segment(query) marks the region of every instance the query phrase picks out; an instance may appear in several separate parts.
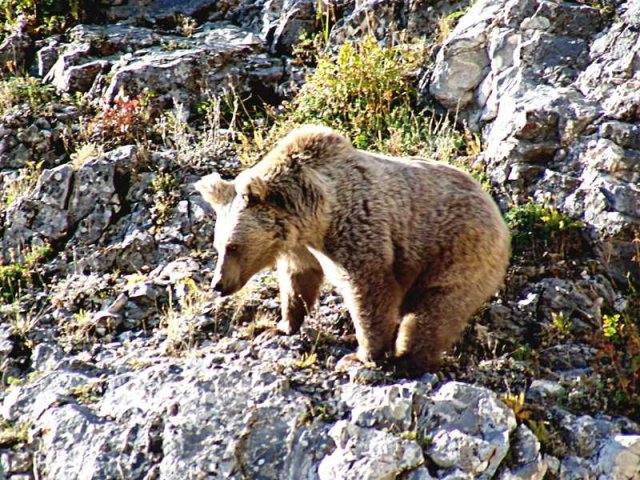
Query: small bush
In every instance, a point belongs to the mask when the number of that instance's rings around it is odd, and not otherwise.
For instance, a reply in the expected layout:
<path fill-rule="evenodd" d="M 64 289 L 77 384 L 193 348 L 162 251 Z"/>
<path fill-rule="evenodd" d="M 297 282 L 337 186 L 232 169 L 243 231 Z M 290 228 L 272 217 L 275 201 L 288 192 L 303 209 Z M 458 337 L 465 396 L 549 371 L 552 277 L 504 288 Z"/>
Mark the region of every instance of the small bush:
<path fill-rule="evenodd" d="M 13 181 L 8 184 L 0 194 L 0 211 L 7 208 L 15 201 L 19 198 L 28 195 L 35 187 L 43 166 L 43 162 L 33 163 L 35 162 L 28 161 L 25 168 L 21 169 L 18 177 Z"/>
<path fill-rule="evenodd" d="M 151 183 L 151 187 L 153 192 L 153 206 L 151 210 L 152 217 L 156 225 L 162 225 L 168 220 L 171 210 L 178 200 L 179 196 L 179 192 L 177 180 L 170 173 L 162 173 L 155 176 Z"/>
<path fill-rule="evenodd" d="M 22 261 L 15 261 L 6 265 L 0 265 L 0 299 L 4 299 L 5 303 L 11 303 L 18 299 L 22 291 L 34 282 L 34 273 L 38 266 L 52 251 L 50 244 L 45 244 L 24 251 L 22 255 Z"/>
<path fill-rule="evenodd" d="M 380 45 L 371 35 L 356 43 L 345 43 L 336 53 L 320 52 L 316 58 L 317 67 L 292 101 L 283 105 L 276 114 L 273 109 L 266 109 L 264 116 L 245 125 L 240 156 L 243 165 L 251 166 L 281 138 L 293 128 L 306 123 L 328 125 L 344 133 L 357 148 L 374 150 L 398 156 L 420 156 L 457 164 L 466 168 L 471 162 L 467 160 L 457 161 L 461 157 L 472 157 L 479 152 L 478 138 L 467 131 L 456 129 L 454 119 L 416 111 L 417 91 L 415 84 L 416 75 L 425 55 L 425 46 L 420 43 L 407 43 L 389 47 Z"/>
<path fill-rule="evenodd" d="M 4 299 L 7 303 L 11 303 L 18 297 L 20 292 L 27 286 L 29 279 L 29 272 L 22 263 L 14 263 L 12 264 L 0 266 L 0 298 Z"/>
<path fill-rule="evenodd" d="M 47 104 L 57 99 L 57 95 L 53 86 L 44 84 L 39 80 L 33 77 L 27 76 L 15 76 L 0 81 L 0 117 L 6 116 L 9 112 L 19 107 L 26 107 L 31 115 L 37 116 L 50 113 L 47 109 Z"/>
<path fill-rule="evenodd" d="M 150 100 L 153 96 L 152 92 L 146 91 L 134 97 L 128 96 L 123 87 L 115 97 L 113 105 L 106 105 L 89 123 L 89 132 L 87 142 L 100 144 L 107 148 L 111 148 L 121 145 L 146 141 L 148 129 L 152 118 L 152 112 Z"/>
<path fill-rule="evenodd" d="M 603 315 L 601 329 L 595 336 L 595 343 L 598 349 L 597 358 L 594 368 L 600 375 L 603 380 L 603 389 L 608 401 L 608 409 L 616 413 L 621 413 L 635 419 L 640 417 L 640 296 L 634 291 L 627 300 L 628 304 L 623 312 Z"/>
<path fill-rule="evenodd" d="M 34 37 L 42 37 L 62 32 L 67 28 L 83 19 L 85 10 L 90 2 L 89 0 L 0 0 L 0 21 L 6 29 L 11 27 L 21 15 L 27 19 L 27 32 Z"/>
<path fill-rule="evenodd" d="M 530 199 L 527 203 L 515 206 L 506 213 L 505 218 L 512 234 L 512 249 L 515 256 L 531 255 L 535 258 L 540 258 L 547 253 L 557 254 L 564 258 L 574 239 L 579 238 L 579 230 L 584 226 L 581 221 L 573 220 L 556 209 L 543 204 L 539 204 Z"/>
<path fill-rule="evenodd" d="M 407 44 L 391 47 L 383 47 L 372 37 L 367 37 L 360 43 L 345 43 L 334 58 L 329 52 L 320 54 L 315 72 L 304 85 L 300 93 L 292 102 L 290 116 L 295 124 L 320 123 L 330 125 L 348 134 L 357 148 L 367 148 L 380 142 L 389 135 L 389 128 L 397 126 L 398 120 L 406 115 L 416 95 L 416 91 L 413 80 L 423 58 L 423 52 L 420 44 Z"/>
<path fill-rule="evenodd" d="M 243 163 L 252 164 L 278 140 L 294 127 L 307 123 L 328 125 L 339 130 L 349 137 L 357 148 L 373 148 L 389 138 L 393 129 L 397 129 L 399 121 L 411 122 L 411 105 L 417 96 L 413 80 L 422 59 L 422 49 L 420 44 L 407 44 L 391 47 L 383 47 L 372 37 L 367 37 L 359 43 L 345 43 L 335 55 L 329 52 L 320 53 L 317 58 L 317 66 L 313 74 L 308 77 L 302 88 L 291 102 L 284 105 L 280 113 L 272 117 L 267 113 L 267 118 L 253 124 L 252 138 L 245 138 Z"/>

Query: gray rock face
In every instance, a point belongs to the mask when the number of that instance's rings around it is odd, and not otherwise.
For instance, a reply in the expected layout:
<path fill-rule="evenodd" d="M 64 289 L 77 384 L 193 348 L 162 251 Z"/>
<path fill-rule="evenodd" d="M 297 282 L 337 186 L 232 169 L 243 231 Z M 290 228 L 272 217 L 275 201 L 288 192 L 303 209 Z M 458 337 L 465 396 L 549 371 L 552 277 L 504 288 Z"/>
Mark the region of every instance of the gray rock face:
<path fill-rule="evenodd" d="M 29 51 L 32 47 L 32 42 L 26 32 L 27 24 L 27 19 L 21 14 L 12 26 L 12 30 L 9 35 L 5 36 L 0 43 L 0 70 L 4 74 L 14 75 L 16 72 L 24 70 L 27 64 L 27 59 Z"/>
<path fill-rule="evenodd" d="M 70 31 L 70 43 L 59 46 L 57 60 L 45 77 L 45 81 L 51 82 L 58 90 L 66 92 L 90 92 L 96 96 L 101 95 L 103 101 L 111 102 L 122 89 L 130 96 L 134 97 L 146 90 L 153 92 L 152 102 L 165 108 L 180 104 L 187 108 L 205 99 L 204 95 L 207 90 L 217 94 L 231 82 L 241 92 L 258 84 L 265 90 L 276 91 L 277 84 L 285 74 L 282 60 L 270 57 L 264 51 L 260 38 L 253 33 L 228 24 L 205 24 L 190 36 L 160 35 L 148 28 L 117 24 L 99 27 L 80 25 Z M 49 47 L 44 47 L 40 54 L 45 57 Z"/>
<path fill-rule="evenodd" d="M 639 102 L 637 81 L 631 61 L 638 39 L 636 17 L 630 13 L 637 2 L 627 2 L 624 15 L 597 37 L 604 24 L 600 10 L 588 6 L 542 0 L 519 2 L 504 0 L 487 0 L 474 4 L 448 38 L 438 54 L 435 67 L 428 82 L 430 92 L 444 107 L 459 111 L 471 128 L 483 132 L 488 145 L 484 156 L 493 182 L 506 186 L 513 192 L 542 199 L 551 193 L 553 202 L 572 216 L 584 219 L 599 235 L 611 260 L 610 267 L 615 277 L 621 280 L 629 271 L 639 279 L 640 270 L 631 260 L 632 231 L 640 224 L 640 192 L 637 186 L 638 151 L 634 123 Z"/>
<path fill-rule="evenodd" d="M 426 452 L 430 459 L 439 467 L 449 471 L 456 470 L 478 478 L 492 478 L 509 449 L 509 435 L 516 429 L 516 420 L 512 410 L 499 401 L 491 391 L 481 388 L 455 382 L 449 382 L 438 389 L 431 398 L 432 404 L 427 410 L 427 416 L 421 426 L 421 431 L 430 435 L 431 443 Z"/>
<path fill-rule="evenodd" d="M 247 357 L 246 342 L 226 337 L 197 359 L 161 359 L 146 347 L 140 350 L 135 341 L 125 345 L 118 355 L 107 351 L 92 364 L 47 363 L 45 373 L 26 386 L 13 388 L 4 399 L 0 413 L 5 420 L 30 422 L 42 460 L 40 474 L 49 479 L 110 478 L 117 473 L 128 478 L 178 479 L 205 476 L 216 478 L 424 479 L 434 478 L 425 466 L 425 454 L 440 467 L 438 478 L 465 475 L 476 478 L 488 478 L 496 472 L 509 446 L 509 436 L 516 426 L 513 413 L 488 390 L 456 382 L 447 383 L 432 393 L 433 378 L 387 386 L 352 385 L 330 373 L 318 383 L 319 389 L 298 389 L 300 373 L 292 368 L 292 339 L 283 339 L 289 346 L 264 339 L 259 358 Z M 528 429 L 520 428 L 515 437 L 516 452 L 513 471 L 542 469 L 537 442 Z M 155 358 L 154 364 L 142 365 L 142 372 L 128 364 L 135 352 L 136 359 Z M 315 414 L 320 409 L 348 418 L 337 420 Z"/>
<path fill-rule="evenodd" d="M 593 417 L 585 415 L 578 418 L 560 411 L 564 428 L 564 434 L 567 438 L 573 455 L 563 458 L 560 463 L 559 478 L 563 479 L 582 478 L 599 478 L 632 479 L 640 475 L 640 435 L 620 434 L 620 426 L 606 418 Z"/>
<path fill-rule="evenodd" d="M 399 472 L 409 471 L 421 466 L 424 462 L 422 450 L 415 441 L 403 440 L 391 434 L 376 430 L 361 428 L 346 421 L 340 421 L 329 432 L 337 446 L 336 450 L 330 455 L 324 458 L 320 464 L 318 471 L 320 480 L 329 480 L 340 478 L 393 480 L 397 477 Z"/>
<path fill-rule="evenodd" d="M 0 129 L 0 169 L 20 169 L 32 165 L 51 165 L 57 163 L 56 144 L 60 140 L 61 130 L 61 125 L 53 127 L 45 117 L 40 117 L 29 123 L 24 118 L 26 125 L 17 125 L 12 129 L 7 121 Z"/>
<path fill-rule="evenodd" d="M 463 1 L 400 0 L 391 2 L 382 0 L 370 0 L 361 2 L 338 1 L 330 2 L 334 7 L 333 11 L 344 9 L 344 15 L 331 32 L 331 43 L 335 44 L 372 34 L 378 39 L 388 44 L 393 44 L 403 38 L 416 38 L 432 35 L 435 31 L 438 20 L 466 6 L 467 2 Z"/>
<path fill-rule="evenodd" d="M 181 104 L 190 107 L 208 88 L 211 92 L 218 93 L 232 82 L 240 92 L 257 82 L 265 89 L 276 90 L 277 82 L 282 78 L 284 71 L 282 61 L 271 58 L 261 52 L 261 42 L 256 35 L 232 26 L 225 26 L 208 24 L 203 31 L 179 42 L 178 48 L 172 51 L 153 49 L 147 52 L 140 51 L 133 55 L 121 57 L 113 66 L 111 72 L 111 80 L 103 97 L 108 101 L 113 100 L 122 87 L 132 94 L 140 93 L 146 88 L 155 92 L 155 101 L 165 106 Z"/>
<path fill-rule="evenodd" d="M 19 250 L 20 246 L 35 241 L 54 243 L 62 241 L 75 234 L 79 243 L 91 244 L 99 239 L 106 228 L 113 220 L 122 207 L 118 192 L 124 177 L 136 161 L 135 151 L 130 149 L 127 161 L 120 165 L 101 159 L 93 159 L 76 170 L 68 164 L 44 171 L 31 195 L 20 198 L 9 207 L 6 214 L 9 226 L 4 233 L 4 248 Z"/>
<path fill-rule="evenodd" d="M 524 425 L 519 425 L 515 432 L 512 446 L 513 452 L 513 465 L 509 468 L 505 468 L 500 474 L 498 478 L 501 480 L 514 480 L 518 479 L 541 480 L 546 476 L 548 465 L 544 462 L 540 453 L 540 445 L 534 434 Z"/>

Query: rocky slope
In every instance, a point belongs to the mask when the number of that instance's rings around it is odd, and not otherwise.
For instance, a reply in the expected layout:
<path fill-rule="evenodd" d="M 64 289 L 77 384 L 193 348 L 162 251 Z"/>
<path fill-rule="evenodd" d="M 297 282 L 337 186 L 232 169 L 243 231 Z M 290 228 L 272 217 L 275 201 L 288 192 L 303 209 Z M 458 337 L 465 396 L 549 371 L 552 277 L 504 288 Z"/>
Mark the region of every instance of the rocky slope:
<path fill-rule="evenodd" d="M 0 142 L 0 362 L 3 370 L 0 397 L 0 479 L 352 478 L 389 479 L 640 479 L 640 301 L 640 62 L 640 1 L 571 3 L 546 0 L 480 0 L 476 2 L 380 1 L 159 1 L 102 1 L 95 16 L 51 36 L 34 33 L 27 18 L 16 18 L 0 44 L 2 70 Z M 280 311 L 274 277 L 266 272 L 233 299 L 218 299 L 208 286 L 216 257 L 211 248 L 214 216 L 190 185 L 201 175 L 214 170 L 230 175 L 241 169 L 241 129 L 220 119 L 238 112 L 237 105 L 220 103 L 220 95 L 276 104 L 291 97 L 313 67 L 299 63 L 300 34 L 320 29 L 329 50 L 372 33 L 386 44 L 441 34 L 415 78 L 424 108 L 457 118 L 467 137 L 481 139 L 472 169 L 479 171 L 514 227 L 514 257 L 505 288 L 480 312 L 439 373 L 407 381 L 381 369 L 355 368 L 347 374 L 335 372 L 336 360 L 356 347 L 342 298 L 327 285 L 319 306 L 298 335 L 287 337 L 273 332 Z M 14 84 L 20 68 L 43 81 Z"/>

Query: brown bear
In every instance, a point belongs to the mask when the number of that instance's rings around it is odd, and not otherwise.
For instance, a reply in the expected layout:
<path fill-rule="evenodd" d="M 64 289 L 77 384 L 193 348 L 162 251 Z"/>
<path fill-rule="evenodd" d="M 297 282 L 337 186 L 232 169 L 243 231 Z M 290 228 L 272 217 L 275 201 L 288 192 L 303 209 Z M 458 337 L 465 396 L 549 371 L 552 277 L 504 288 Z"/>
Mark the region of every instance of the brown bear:
<path fill-rule="evenodd" d="M 306 126 L 294 130 L 257 164 L 239 174 L 234 181 L 222 180 L 218 174 L 205 175 L 195 186 L 217 213 L 214 244 L 219 254 L 213 281 L 215 290 L 226 296 L 240 290 L 257 271 L 277 265 L 282 305 L 282 320 L 277 327 L 287 333 L 297 333 L 305 316 L 318 300 L 320 286 L 325 275 L 341 291 L 352 318 L 359 346 L 356 356 L 349 356 L 351 361 L 378 362 L 387 357 L 414 373 L 437 369 L 442 352 L 459 338 L 470 316 L 502 285 L 510 254 L 509 232 L 494 201 L 469 174 L 449 165 L 415 158 L 395 158 L 355 149 L 345 137 L 328 127 Z"/>

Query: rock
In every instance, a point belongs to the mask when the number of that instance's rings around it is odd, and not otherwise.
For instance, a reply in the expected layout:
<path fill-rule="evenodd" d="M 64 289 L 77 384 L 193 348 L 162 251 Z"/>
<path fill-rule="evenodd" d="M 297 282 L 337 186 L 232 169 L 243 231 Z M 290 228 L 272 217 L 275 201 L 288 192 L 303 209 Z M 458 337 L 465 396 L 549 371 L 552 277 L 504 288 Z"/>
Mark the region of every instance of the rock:
<path fill-rule="evenodd" d="M 104 102 L 112 102 L 122 89 L 131 99 L 147 91 L 153 91 L 150 101 L 155 106 L 166 108 L 182 105 L 187 109 L 206 99 L 205 94 L 222 92 L 231 81 L 239 92 L 259 87 L 265 96 L 270 90 L 272 96 L 284 74 L 283 60 L 267 56 L 258 35 L 229 24 L 215 24 L 207 23 L 191 36 L 161 35 L 147 28 L 121 24 L 101 26 L 80 25 L 73 28 L 69 36 L 71 42 L 60 46 L 57 61 L 44 79 L 63 92 L 88 92 L 92 96 L 101 96 Z M 104 74 L 108 72 L 110 80 L 103 88 Z M 290 35 L 283 31 L 280 36 Z"/>
<path fill-rule="evenodd" d="M 157 49 L 122 57 L 112 66 L 110 83 L 103 96 L 104 100 L 108 102 L 113 100 L 123 86 L 127 93 L 134 96 L 149 88 L 155 93 L 153 102 L 166 107 L 180 104 L 187 107 L 193 105 L 208 88 L 213 93 L 220 93 L 231 80 L 241 91 L 257 82 L 266 90 L 270 88 L 275 91 L 276 84 L 283 74 L 283 66 L 280 60 L 272 59 L 261 53 L 260 43 L 257 36 L 233 26 L 207 25 L 204 30 L 195 34 L 186 41 L 184 47 L 171 51 Z"/>
<path fill-rule="evenodd" d="M 318 470 L 319 480 L 332 480 L 336 478 L 349 478 L 391 480 L 397 478 L 401 472 L 405 472 L 418 468 L 424 463 L 424 459 L 421 448 L 415 441 L 402 439 L 388 433 L 373 429 L 362 428 L 346 421 L 338 421 L 329 433 L 336 444 L 336 450 L 321 461 Z"/>
<path fill-rule="evenodd" d="M 421 83 L 438 102 L 466 119 L 470 128 L 483 132 L 487 146 L 483 156 L 488 165 L 489 176 L 496 185 L 507 185 L 512 194 L 525 196 L 534 193 L 537 197 L 551 190 L 557 207 L 595 228 L 611 261 L 609 267 L 616 280 L 621 282 L 628 272 L 635 278 L 640 278 L 640 267 L 631 261 L 632 232 L 640 223 L 640 194 L 638 187 L 636 132 L 631 126 L 636 118 L 640 99 L 630 56 L 637 41 L 636 16 L 624 14 L 591 43 L 604 24 L 602 12 L 593 7 L 562 2 L 530 0 L 523 2 L 503 0 L 476 2 L 451 33 L 438 53 L 433 71 Z"/>
<path fill-rule="evenodd" d="M 577 417 L 570 414 L 563 414 L 560 423 L 564 437 L 571 451 L 576 455 L 582 457 L 589 457 L 593 455 L 605 439 L 613 436 L 619 432 L 619 428 L 614 424 L 607 420 L 599 418 L 594 418 L 588 415 L 584 415 Z"/>
<path fill-rule="evenodd" d="M 6 324 L 2 324 L 0 327 L 0 364 L 4 363 L 4 362 L 11 354 L 14 348 L 14 343 L 12 339 L 13 333 L 13 329 L 10 325 Z"/>
<path fill-rule="evenodd" d="M 545 477 L 548 468 L 540 453 L 540 443 L 533 433 L 523 425 L 519 425 L 514 434 L 512 449 L 513 454 L 512 461 L 513 465 L 501 472 L 498 478 L 501 480 L 514 480 L 518 479 L 525 480 L 541 480 Z"/>
<path fill-rule="evenodd" d="M 4 74 L 13 75 L 20 71 L 24 71 L 27 63 L 29 52 L 32 47 L 32 42 L 26 31 L 27 30 L 28 20 L 24 15 L 19 15 L 11 27 L 10 33 L 4 37 L 0 43 L 0 70 Z"/>
<path fill-rule="evenodd" d="M 73 237 L 74 242 L 85 245 L 94 243 L 101 238 L 104 232 L 115 220 L 126 200 L 129 177 L 138 160 L 135 146 L 124 146 L 106 154 L 104 158 L 95 158 L 76 169 L 68 164 L 43 171 L 34 190 L 28 196 L 19 199 L 11 205 L 6 214 L 10 222 L 4 233 L 5 249 L 16 248 L 37 240 L 53 243 Z"/>
<path fill-rule="evenodd" d="M 4 398 L 0 412 L 2 418 L 11 422 L 19 420 L 35 419 L 60 402 L 66 400 L 72 388 L 85 384 L 88 380 L 88 376 L 75 372 L 56 371 L 46 374 L 29 384 L 12 389 Z"/>
<path fill-rule="evenodd" d="M 352 408 L 352 422 L 361 427 L 387 428 L 402 432 L 409 431 L 415 427 L 415 418 L 423 411 L 426 400 L 426 395 L 431 389 L 431 383 L 409 382 L 404 384 L 379 387 L 372 387 L 354 384 L 348 384 L 343 387 L 341 394 L 342 400 Z"/>
<path fill-rule="evenodd" d="M 313 0 L 286 0 L 281 2 L 265 2 L 265 14 L 263 15 L 264 23 L 262 31 L 263 37 L 267 42 L 270 53 L 278 53 L 291 54 L 301 35 L 306 32 L 312 32 L 317 19 L 316 7 L 320 4 Z"/>
<path fill-rule="evenodd" d="M 212 10 L 221 9 L 225 10 L 236 3 L 234 0 L 222 2 L 214 0 L 192 0 L 188 2 L 178 1 L 152 0 L 140 5 L 127 2 L 113 2 L 106 11 L 107 16 L 111 21 L 124 20 L 131 22 L 144 19 L 145 20 L 160 23 L 175 22 L 176 15 L 181 15 L 189 17 L 197 16 L 202 17 Z"/>
<path fill-rule="evenodd" d="M 596 465 L 596 471 L 598 475 L 606 476 L 608 475 L 614 478 L 624 480 L 630 480 L 640 477 L 640 435 L 616 435 L 607 442 L 602 448 L 599 453 Z"/>
<path fill-rule="evenodd" d="M 433 442 L 426 451 L 430 459 L 438 466 L 448 470 L 458 469 L 470 475 L 490 478 L 497 470 L 509 449 L 509 435 L 517 427 L 513 411 L 500 402 L 492 392 L 486 389 L 456 382 L 449 382 L 438 389 L 431 397 L 432 406 L 428 408 L 426 417 L 420 421 L 419 435 L 429 435 Z"/>
<path fill-rule="evenodd" d="M 540 404 L 544 404 L 549 402 L 553 403 L 554 401 L 561 400 L 566 393 L 566 391 L 559 382 L 548 380 L 534 379 L 527 392 L 527 399 L 534 403 Z"/>
<path fill-rule="evenodd" d="M 49 166 L 56 163 L 57 155 L 55 151 L 58 141 L 58 132 L 53 129 L 46 118 L 41 117 L 36 119 L 31 123 L 22 128 L 6 128 L 0 139 L 0 168 L 23 169 L 33 170 L 36 164 Z M 25 115 L 25 120 L 30 120 L 29 116 Z"/>
<path fill-rule="evenodd" d="M 331 2 L 333 14 L 339 19 L 343 10 L 344 16 L 331 31 L 330 40 L 332 45 L 340 44 L 345 41 L 363 37 L 372 33 L 379 40 L 389 45 L 395 44 L 403 38 L 416 38 L 427 37 L 435 33 L 437 21 L 466 6 L 466 1 L 424 1 L 426 0 L 389 2 L 378 0 L 370 0 L 365 2 Z"/>

